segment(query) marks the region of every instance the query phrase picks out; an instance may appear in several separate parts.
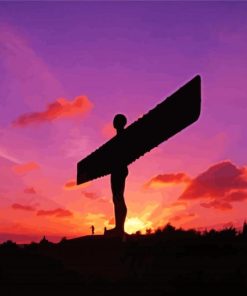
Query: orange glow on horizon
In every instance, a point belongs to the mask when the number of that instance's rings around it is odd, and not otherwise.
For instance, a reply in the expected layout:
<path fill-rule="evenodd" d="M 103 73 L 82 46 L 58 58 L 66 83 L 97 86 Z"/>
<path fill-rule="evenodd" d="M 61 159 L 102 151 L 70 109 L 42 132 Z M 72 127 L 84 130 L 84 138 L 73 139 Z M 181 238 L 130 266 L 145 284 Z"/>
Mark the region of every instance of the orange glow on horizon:
<path fill-rule="evenodd" d="M 130 218 L 127 218 L 125 224 L 125 231 L 130 234 L 136 233 L 138 231 L 144 232 L 147 228 L 148 229 L 152 228 L 152 222 L 150 221 L 144 221 L 142 220 L 138 217 L 134 217 Z"/>

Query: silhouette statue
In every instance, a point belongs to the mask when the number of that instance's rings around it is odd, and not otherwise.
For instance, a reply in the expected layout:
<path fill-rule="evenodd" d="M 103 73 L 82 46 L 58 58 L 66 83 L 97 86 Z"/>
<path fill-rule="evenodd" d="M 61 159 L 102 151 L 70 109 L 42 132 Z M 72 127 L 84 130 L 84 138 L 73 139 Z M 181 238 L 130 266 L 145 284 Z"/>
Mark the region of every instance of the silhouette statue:
<path fill-rule="evenodd" d="M 120 234 L 124 232 L 124 222 L 126 217 L 127 211 L 124 199 L 125 180 L 128 174 L 128 168 L 127 166 L 163 142 L 197 121 L 200 115 L 201 105 L 201 80 L 199 74 L 190 81 L 147 113 L 126 128 L 124 128 L 127 122 L 126 117 L 121 114 L 117 114 L 113 120 L 113 124 L 117 132 L 115 136 L 88 156 L 77 163 L 77 183 L 78 185 L 109 174 L 111 175 L 111 186 L 113 197 L 115 216 L 115 228 L 104 232 L 107 234 Z"/>
<path fill-rule="evenodd" d="M 127 209 L 124 198 L 125 180 L 128 174 L 128 169 L 126 165 L 120 161 L 113 167 L 111 174 L 111 187 L 113 199 L 114 206 L 115 222 L 115 228 L 110 230 L 105 230 L 105 235 L 112 236 L 122 236 L 124 233 L 124 224 L 126 217 L 127 213 Z M 113 125 L 116 130 L 117 136 L 121 135 L 127 122 L 126 117 L 122 114 L 117 114 L 114 118 Z M 121 151 L 120 149 L 119 158 L 121 161 Z M 122 148 L 125 149 L 125 147 Z"/>

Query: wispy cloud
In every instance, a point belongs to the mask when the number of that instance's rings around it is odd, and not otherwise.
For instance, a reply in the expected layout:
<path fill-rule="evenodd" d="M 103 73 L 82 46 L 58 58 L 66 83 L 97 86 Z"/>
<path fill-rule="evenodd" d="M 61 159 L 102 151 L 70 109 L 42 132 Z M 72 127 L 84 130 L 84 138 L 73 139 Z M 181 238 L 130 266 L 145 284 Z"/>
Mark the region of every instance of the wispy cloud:
<path fill-rule="evenodd" d="M 185 211 L 187 211 L 187 203 L 182 201 L 183 202 L 178 201 L 170 204 L 162 203 L 157 203 L 156 208 L 155 206 L 151 212 L 150 210 L 150 215 L 148 216 L 148 220 L 152 221 L 154 227 L 158 227 L 163 226 L 167 223 L 171 221 L 169 220 L 173 218 L 171 217 L 178 216 L 179 214 L 180 217 L 185 215 Z"/>
<path fill-rule="evenodd" d="M 13 88 L 13 82 L 16 90 L 13 93 L 17 94 L 24 99 L 26 104 L 31 107 L 39 105 L 42 106 L 45 101 L 46 103 L 49 97 L 56 97 L 60 94 L 65 93 L 63 86 L 55 76 L 51 68 L 47 64 L 45 60 L 38 54 L 23 31 L 9 23 L 0 23 L 0 51 L 1 61 L 7 74 L 4 79 L 5 86 Z M 14 78 L 14 83 L 12 79 L 8 79 L 8 77 Z"/>
<path fill-rule="evenodd" d="M 41 167 L 35 162 L 27 162 L 29 163 L 25 163 L 13 166 L 13 171 L 17 174 L 21 174 L 21 175 L 29 172 L 35 170 L 39 169 Z"/>
<path fill-rule="evenodd" d="M 196 214 L 194 213 L 181 213 L 181 214 L 173 216 L 174 217 L 169 218 L 169 221 L 172 223 L 181 222 L 179 223 L 186 221 L 187 223 L 187 221 L 195 218 L 196 216 Z"/>
<path fill-rule="evenodd" d="M 20 164 L 20 161 L 11 155 L 7 152 L 1 147 L 0 148 L 0 157 L 1 157 L 10 161 L 11 162 L 15 163 L 16 164 Z"/>

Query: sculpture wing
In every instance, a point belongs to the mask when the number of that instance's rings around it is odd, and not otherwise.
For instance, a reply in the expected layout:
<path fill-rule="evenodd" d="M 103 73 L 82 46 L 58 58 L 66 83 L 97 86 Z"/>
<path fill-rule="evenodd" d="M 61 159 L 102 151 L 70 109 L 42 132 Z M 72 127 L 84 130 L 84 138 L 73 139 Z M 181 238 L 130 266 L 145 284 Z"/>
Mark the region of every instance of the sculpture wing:
<path fill-rule="evenodd" d="M 94 152 L 82 160 L 77 165 L 77 185 L 111 173 L 113 168 L 123 165 L 128 165 L 163 142 L 176 134 L 194 122 L 199 118 L 201 106 L 201 81 L 200 76 L 195 76 L 194 78 L 175 92 L 175 93 L 168 97 L 154 108 L 126 128 L 121 135 L 117 135 L 103 145 Z"/>

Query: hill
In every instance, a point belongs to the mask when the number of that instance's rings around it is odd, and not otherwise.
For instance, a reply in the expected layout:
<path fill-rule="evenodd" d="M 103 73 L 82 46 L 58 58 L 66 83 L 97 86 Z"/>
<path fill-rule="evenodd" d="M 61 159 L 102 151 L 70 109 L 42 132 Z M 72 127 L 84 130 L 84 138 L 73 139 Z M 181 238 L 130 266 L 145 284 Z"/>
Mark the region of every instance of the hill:
<path fill-rule="evenodd" d="M 206 295 L 210 293 L 239 294 L 246 290 L 247 284 L 247 238 L 244 232 L 239 234 L 232 228 L 220 231 L 211 231 L 202 235 L 193 230 L 187 231 L 167 227 L 153 234 L 129 236 L 126 241 L 115 238 L 110 238 L 102 236 L 89 236 L 68 240 L 64 239 L 58 244 L 51 243 L 44 239 L 38 244 L 19 246 L 12 242 L 6 242 L 0 246 L 0 279 L 1 289 L 7 291 L 7 295 L 11 295 L 17 292 L 30 292 L 36 295 L 60 293 L 82 293 L 82 295 L 178 295 L 184 293 L 192 295 Z"/>

